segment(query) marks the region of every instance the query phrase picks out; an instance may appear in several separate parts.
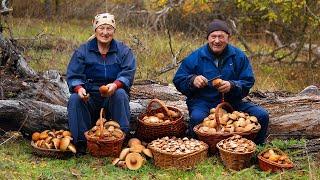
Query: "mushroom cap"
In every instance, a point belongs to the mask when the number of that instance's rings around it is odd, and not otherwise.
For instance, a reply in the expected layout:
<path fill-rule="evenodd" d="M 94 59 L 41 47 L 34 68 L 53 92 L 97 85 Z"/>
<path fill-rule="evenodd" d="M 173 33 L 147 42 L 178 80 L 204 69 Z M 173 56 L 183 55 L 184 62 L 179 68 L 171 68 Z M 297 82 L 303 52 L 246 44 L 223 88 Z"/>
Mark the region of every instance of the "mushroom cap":
<path fill-rule="evenodd" d="M 74 145 L 70 143 L 67 148 L 73 152 L 74 153 L 76 153 L 76 149 Z"/>
<path fill-rule="evenodd" d="M 127 166 L 130 170 L 136 170 L 140 168 L 143 164 L 144 162 L 144 158 L 138 153 L 129 153 L 126 157 L 125 161 Z"/>
<path fill-rule="evenodd" d="M 60 142 L 61 140 L 57 138 L 53 138 L 52 141 L 54 145 L 55 149 L 59 149 L 60 145 Z"/>
<path fill-rule="evenodd" d="M 212 82 L 212 85 L 215 87 L 219 87 L 221 85 L 222 81 L 222 79 L 218 78 L 216 80 L 215 78 Z"/>
<path fill-rule="evenodd" d="M 72 136 L 70 131 L 63 131 L 62 134 L 65 138 L 65 136 L 70 136 L 71 137 Z"/>
<path fill-rule="evenodd" d="M 153 158 L 153 155 L 150 149 L 146 148 L 141 151 L 148 157 Z"/>
<path fill-rule="evenodd" d="M 134 145 L 132 144 L 141 144 L 141 141 L 137 138 L 131 138 L 128 142 L 128 146 L 130 147 Z"/>
<path fill-rule="evenodd" d="M 65 137 L 61 139 L 60 146 L 60 150 L 62 151 L 66 151 L 70 143 L 70 138 L 67 138 Z"/>
<path fill-rule="evenodd" d="M 142 150 L 146 148 L 141 144 L 135 144 L 130 147 L 130 152 L 142 153 L 140 152 L 144 151 Z"/>
<path fill-rule="evenodd" d="M 101 95 L 106 95 L 107 94 L 109 89 L 108 86 L 104 85 L 103 85 L 99 87 L 99 91 Z"/>
<path fill-rule="evenodd" d="M 113 136 L 115 136 L 117 138 L 121 138 L 123 135 L 124 134 L 121 129 L 114 129 L 113 133 L 112 131 Z"/>
<path fill-rule="evenodd" d="M 126 148 L 122 150 L 119 156 L 119 160 L 124 160 L 127 155 L 130 151 L 130 148 Z"/>
<path fill-rule="evenodd" d="M 44 131 L 40 133 L 39 138 L 42 139 L 46 139 L 48 136 L 48 132 L 46 131 Z"/>
<path fill-rule="evenodd" d="M 116 128 L 120 128 L 119 122 L 118 124 L 116 121 L 107 121 L 104 125 L 106 128 L 110 126 L 114 126 Z"/>
<path fill-rule="evenodd" d="M 38 132 L 34 132 L 32 135 L 32 140 L 35 141 L 39 140 L 40 136 L 40 133 Z"/>

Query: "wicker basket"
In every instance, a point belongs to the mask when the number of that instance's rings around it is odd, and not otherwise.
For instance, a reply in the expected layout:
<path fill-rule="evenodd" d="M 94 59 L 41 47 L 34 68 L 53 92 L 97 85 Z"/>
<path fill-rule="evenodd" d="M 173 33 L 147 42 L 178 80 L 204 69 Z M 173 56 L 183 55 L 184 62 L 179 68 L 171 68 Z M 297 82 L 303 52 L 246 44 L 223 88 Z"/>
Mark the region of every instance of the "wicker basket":
<path fill-rule="evenodd" d="M 173 137 L 171 136 L 179 137 L 183 137 L 185 133 L 186 127 L 181 111 L 175 107 L 165 106 L 163 102 L 157 99 L 153 99 L 149 104 L 147 107 L 146 112 L 139 115 L 138 118 L 137 137 L 147 142 L 166 136 Z M 170 122 L 166 123 L 157 124 L 153 123 L 149 123 L 145 122 L 142 120 L 145 115 L 149 116 L 154 115 L 161 112 L 162 113 L 167 117 L 168 117 L 168 111 L 171 110 L 176 112 L 180 115 L 177 118 L 173 119 L 170 116 Z M 154 109 L 152 109 L 153 104 L 157 104 L 161 107 L 160 108 Z"/>
<path fill-rule="evenodd" d="M 31 143 L 33 153 L 37 155 L 42 157 L 46 157 L 62 159 L 72 156 L 73 153 L 69 150 L 65 151 L 63 151 L 56 149 L 48 149 L 37 147 L 35 143 L 32 140 Z"/>
<path fill-rule="evenodd" d="M 207 144 L 204 143 L 206 147 L 203 150 L 194 152 L 193 153 L 181 155 L 177 155 L 169 153 L 165 153 L 157 151 L 157 150 L 152 147 L 148 146 L 148 147 L 152 152 L 155 166 L 162 168 L 173 168 L 185 170 L 192 169 L 197 164 L 202 161 L 206 159 L 208 155 L 208 148 Z"/>
<path fill-rule="evenodd" d="M 238 170 L 236 171 L 249 167 L 251 164 L 251 159 L 254 154 L 255 150 L 254 151 L 245 153 L 233 152 L 222 149 L 218 144 L 216 145 L 219 150 L 220 156 L 224 165 L 228 168 L 234 170 Z"/>
<path fill-rule="evenodd" d="M 293 163 L 287 164 L 281 164 L 274 162 L 268 160 L 263 157 L 262 155 L 266 152 L 270 150 L 271 149 L 269 148 L 259 153 L 258 157 L 259 167 L 264 171 L 269 171 L 273 172 L 280 171 L 293 168 L 294 167 Z M 275 148 L 271 148 L 273 150 L 278 154 L 282 155 L 286 154 L 284 152 L 279 149 Z"/>
<path fill-rule="evenodd" d="M 211 134 L 200 132 L 199 129 L 201 126 L 201 124 L 199 124 L 193 128 L 194 131 L 197 135 L 199 140 L 203 141 L 209 145 L 209 151 L 211 154 L 215 154 L 218 150 L 216 146 L 217 143 L 222 140 L 230 137 L 237 134 L 240 135 L 245 138 L 250 140 L 254 140 L 257 134 L 260 131 L 261 127 L 259 123 L 259 127 L 251 131 L 245 132 L 237 132 L 229 133 L 227 132 L 223 133 L 219 133 Z M 218 104 L 218 106 L 216 108 L 215 118 L 217 123 L 217 126 L 220 126 L 219 115 L 219 110 L 223 108 L 229 112 L 233 112 L 233 108 L 232 107 L 229 103 L 225 102 Z"/>
<path fill-rule="evenodd" d="M 88 151 L 92 156 L 101 157 L 106 157 L 104 156 L 111 157 L 118 157 L 121 151 L 123 142 L 124 142 L 125 136 L 125 134 L 120 138 L 112 140 L 105 139 L 97 137 L 91 137 L 88 135 L 88 131 L 84 133 L 87 140 L 87 147 Z M 104 109 L 102 108 L 100 112 L 100 118 L 103 118 L 104 114 Z M 103 124 L 101 124 L 101 129 L 103 128 Z"/>

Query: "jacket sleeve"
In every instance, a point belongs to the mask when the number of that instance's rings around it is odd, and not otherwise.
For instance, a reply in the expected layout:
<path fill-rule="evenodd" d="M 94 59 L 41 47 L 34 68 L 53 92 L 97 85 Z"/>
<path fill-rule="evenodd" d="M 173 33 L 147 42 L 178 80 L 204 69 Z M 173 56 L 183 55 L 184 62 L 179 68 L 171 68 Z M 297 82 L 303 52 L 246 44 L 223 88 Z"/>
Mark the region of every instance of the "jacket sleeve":
<path fill-rule="evenodd" d="M 237 66 L 236 73 L 238 77 L 237 80 L 231 80 L 230 82 L 232 86 L 232 88 L 230 92 L 228 93 L 227 94 L 228 97 L 233 100 L 240 100 L 247 96 L 251 88 L 253 87 L 255 80 L 251 64 L 250 64 L 249 60 L 245 54 L 243 54 L 235 61 L 239 61 L 238 68 Z"/>
<path fill-rule="evenodd" d="M 122 55 L 121 72 L 118 74 L 117 79 L 117 80 L 121 81 L 124 85 L 125 89 L 130 89 L 133 83 L 136 70 L 136 59 L 131 49 L 129 49 Z"/>
<path fill-rule="evenodd" d="M 190 56 L 185 59 L 184 59 L 182 63 L 178 69 L 174 77 L 173 82 L 177 89 L 179 91 L 183 94 L 187 96 L 187 97 L 192 96 L 193 93 L 196 89 L 193 84 L 193 82 L 196 76 L 195 72 L 195 68 L 196 66 L 193 59 L 193 56 Z"/>
<path fill-rule="evenodd" d="M 75 50 L 68 65 L 67 70 L 67 82 L 69 89 L 70 93 L 73 93 L 76 86 L 85 84 L 85 80 L 86 78 L 84 72 L 85 68 L 84 59 L 85 59 L 83 55 L 77 50 Z"/>

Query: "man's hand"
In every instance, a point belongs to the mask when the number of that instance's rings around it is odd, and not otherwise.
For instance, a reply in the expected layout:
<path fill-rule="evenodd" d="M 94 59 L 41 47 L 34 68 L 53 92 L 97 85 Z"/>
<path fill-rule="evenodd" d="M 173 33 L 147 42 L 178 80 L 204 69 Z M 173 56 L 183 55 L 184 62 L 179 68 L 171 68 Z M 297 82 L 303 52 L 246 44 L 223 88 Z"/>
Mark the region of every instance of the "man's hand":
<path fill-rule="evenodd" d="M 208 80 L 204 77 L 205 76 L 200 75 L 196 76 L 196 77 L 193 82 L 193 85 L 197 88 L 203 88 L 208 85 Z"/>
<path fill-rule="evenodd" d="M 117 89 L 117 85 L 115 83 L 111 83 L 106 85 L 108 88 L 107 96 L 112 96 Z"/>
<path fill-rule="evenodd" d="M 229 81 L 225 81 L 223 80 L 218 88 L 217 88 L 219 92 L 224 93 L 228 93 L 230 91 L 231 87 L 231 83 Z"/>

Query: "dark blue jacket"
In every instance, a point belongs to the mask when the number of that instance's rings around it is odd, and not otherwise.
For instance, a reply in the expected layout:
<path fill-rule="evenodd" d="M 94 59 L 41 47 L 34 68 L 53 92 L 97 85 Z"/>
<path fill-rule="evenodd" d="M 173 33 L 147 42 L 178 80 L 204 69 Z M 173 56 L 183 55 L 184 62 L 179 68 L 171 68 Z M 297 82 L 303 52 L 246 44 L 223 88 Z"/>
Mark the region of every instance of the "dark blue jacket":
<path fill-rule="evenodd" d="M 208 80 L 220 75 L 221 75 L 221 79 L 230 81 L 232 85 L 232 89 L 227 93 L 225 95 L 225 101 L 232 103 L 240 102 L 243 97 L 247 96 L 251 87 L 253 86 L 255 81 L 254 76 L 251 65 L 246 55 L 239 49 L 229 44 L 228 44 L 223 52 L 219 58 L 219 65 L 217 68 L 214 62 L 215 57 L 208 44 L 206 44 L 195 51 L 185 58 L 177 71 L 173 80 L 173 82 L 176 87 L 178 91 L 187 96 L 187 104 L 193 104 L 201 100 L 217 104 L 221 102 L 221 94 L 215 88 L 210 85 L 200 89 L 193 87 L 193 81 L 196 75 L 202 75 L 208 79 Z"/>
<path fill-rule="evenodd" d="M 89 92 L 97 92 L 100 86 L 103 85 L 114 82 L 115 80 L 119 80 L 124 84 L 123 88 L 128 92 L 133 83 L 135 73 L 136 69 L 136 61 L 131 49 L 121 42 L 116 40 L 112 40 L 110 46 L 109 50 L 105 58 L 103 58 L 98 49 L 97 41 L 96 37 L 86 43 L 81 45 L 74 53 L 69 63 L 67 70 L 67 82 L 69 87 L 69 91 L 72 92 L 77 85 L 82 85 Z"/>

